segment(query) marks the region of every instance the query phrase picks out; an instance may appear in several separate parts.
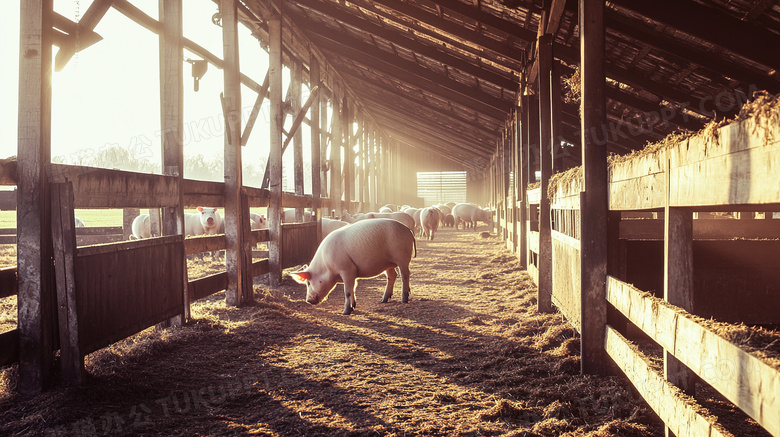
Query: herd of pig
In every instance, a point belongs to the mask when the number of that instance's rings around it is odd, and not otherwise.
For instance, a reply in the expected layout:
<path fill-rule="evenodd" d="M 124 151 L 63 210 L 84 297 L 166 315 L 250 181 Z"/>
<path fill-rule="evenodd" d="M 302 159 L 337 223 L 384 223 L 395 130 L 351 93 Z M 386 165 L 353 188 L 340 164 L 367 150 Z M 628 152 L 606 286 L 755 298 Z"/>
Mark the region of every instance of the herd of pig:
<path fill-rule="evenodd" d="M 391 204 L 383 206 L 378 212 L 360 213 L 354 215 L 344 212 L 340 220 L 322 218 L 323 238 L 309 265 L 291 275 L 298 282 L 307 286 L 306 301 L 314 305 L 324 301 L 339 282 L 344 284 L 345 305 L 343 314 L 348 315 L 356 308 L 355 290 L 357 279 L 374 277 L 386 273 L 387 283 L 381 302 L 386 304 L 392 296 L 394 283 L 400 273 L 402 281 L 402 303 L 408 303 L 410 291 L 410 266 L 412 255 L 416 256 L 416 235 L 433 241 L 439 226 L 450 226 L 476 229 L 477 223 L 481 221 L 493 229 L 492 213 L 469 203 L 449 203 L 425 208 L 413 208 L 407 205 L 399 207 Z M 185 235 L 190 236 L 218 234 L 224 233 L 224 223 L 216 207 L 198 207 L 196 213 L 185 213 Z M 141 214 L 132 223 L 133 239 L 149 238 L 151 234 L 149 214 Z M 250 213 L 252 229 L 268 228 L 266 216 Z M 295 209 L 286 209 L 283 214 L 282 222 L 295 222 Z M 304 221 L 311 221 L 311 212 L 305 211 Z"/>

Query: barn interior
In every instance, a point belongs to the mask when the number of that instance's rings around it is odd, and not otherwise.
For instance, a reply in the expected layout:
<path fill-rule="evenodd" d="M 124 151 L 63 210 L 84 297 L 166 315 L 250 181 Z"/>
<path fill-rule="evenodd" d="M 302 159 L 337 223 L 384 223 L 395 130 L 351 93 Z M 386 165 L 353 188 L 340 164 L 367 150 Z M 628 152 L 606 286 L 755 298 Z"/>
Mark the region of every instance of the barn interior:
<path fill-rule="evenodd" d="M 559 311 L 581 336 L 582 374 L 605 374 L 615 364 L 674 433 L 698 435 L 717 426 L 686 403 L 698 384 L 707 383 L 773 436 L 780 430 L 780 371 L 697 323 L 695 317 L 730 323 L 776 327 L 780 321 L 778 153 L 780 133 L 780 3 L 774 0 L 658 0 L 653 2 L 562 0 L 215 0 L 213 22 L 221 27 L 225 50 L 221 58 L 183 36 L 181 16 L 187 2 L 160 0 L 157 19 L 127 0 L 93 0 L 78 22 L 52 12 L 52 0 L 34 0 L 22 5 L 18 157 L 2 162 L 1 184 L 18 188 L 0 202 L 17 211 L 18 268 L 2 270 L 0 297 L 19 295 L 19 328 L 0 335 L 0 365 L 20 364 L 19 391 L 38 394 L 52 383 L 51 350 L 61 348 L 63 379 L 76 384 L 83 382 L 83 356 L 157 323 L 176 325 L 188 321 L 190 302 L 226 289 L 226 304 L 240 306 L 251 301 L 253 278 L 264 277 L 274 286 L 283 282 L 283 269 L 309 262 L 322 236 L 321 221 L 303 221 L 304 208 L 317 218 L 377 210 L 383 204 L 427 206 L 417 187 L 421 172 L 466 172 L 466 200 L 491 210 L 495 227 L 490 229 L 535 280 L 538 312 Z M 94 28 L 111 8 L 160 37 L 161 173 L 152 174 L 51 163 L 51 74 L 66 67 L 76 53 L 101 42 Z M 192 86 L 204 62 L 225 72 L 221 111 L 225 122 L 224 183 L 188 179 L 182 163 L 183 88 Z M 271 137 L 265 178 L 261 187 L 242 185 L 242 150 L 263 105 L 270 105 Z M 74 227 L 74 208 L 125 208 L 124 235 L 108 245 L 79 245 L 88 232 Z M 224 208 L 225 235 L 184 239 L 183 209 L 208 204 Z M 145 296 L 136 314 L 117 307 L 95 316 L 77 305 L 110 286 L 123 297 L 122 280 Z M 248 28 L 270 60 L 264 81 L 239 68 L 237 26 Z M 214 250 L 226 250 L 225 272 L 188 281 L 184 256 Z M 638 370 L 642 352 L 623 353 L 629 338 L 662 348 L 663 371 Z M 151 209 L 153 239 L 127 242 L 129 224 L 141 208 Z M 311 189 L 304 190 L 302 125 L 311 131 Z M 255 231 L 244 217 L 254 207 L 268 208 L 269 229 Z M 282 157 L 294 153 L 294 192 L 282 190 Z M 711 378 L 706 369 L 725 359 L 741 370 Z M 85 274 L 97 262 L 121 278 Z M 299 223 L 282 223 L 283 208 L 296 208 Z M 241 87 L 255 91 L 257 102 L 241 102 Z M 251 250 L 257 242 L 268 242 L 268 253 L 261 258 Z M 282 88 L 282 68 L 290 69 L 290 90 Z M 202 58 L 184 62 L 184 49 Z M 85 334 L 78 325 L 104 327 Z M 238 115 L 246 105 L 254 107 L 248 117 Z M 299 91 L 303 83 L 310 92 L 305 102 Z M 131 260 L 153 260 L 142 268 Z"/>

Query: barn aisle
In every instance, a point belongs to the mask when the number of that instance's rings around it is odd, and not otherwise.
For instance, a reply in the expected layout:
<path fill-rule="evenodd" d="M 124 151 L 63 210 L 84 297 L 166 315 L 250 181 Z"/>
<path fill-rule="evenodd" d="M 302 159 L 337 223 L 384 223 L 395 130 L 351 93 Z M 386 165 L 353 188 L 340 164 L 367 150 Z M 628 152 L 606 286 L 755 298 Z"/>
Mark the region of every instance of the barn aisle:
<path fill-rule="evenodd" d="M 418 240 L 418 257 L 413 260 L 411 303 L 400 304 L 400 280 L 390 304 L 379 304 L 385 278 L 360 281 L 357 292 L 358 306 L 353 316 L 342 316 L 343 294 L 339 285 L 327 301 L 316 308 L 303 301 L 305 288 L 287 278 L 279 291 L 256 287 L 256 305 L 243 308 L 225 308 L 221 294 L 193 305 L 193 322 L 182 328 L 160 331 L 149 330 L 87 357 L 88 381 L 82 388 L 58 389 L 28 400 L 5 393 L 0 401 L 0 434 L 5 435 L 391 435 L 502 435 L 557 436 L 563 435 L 626 436 L 662 436 L 663 430 L 647 408 L 629 394 L 617 378 L 579 377 L 579 342 L 560 316 L 535 314 L 535 286 L 497 239 L 483 239 L 476 233 L 444 229 L 433 242 Z"/>

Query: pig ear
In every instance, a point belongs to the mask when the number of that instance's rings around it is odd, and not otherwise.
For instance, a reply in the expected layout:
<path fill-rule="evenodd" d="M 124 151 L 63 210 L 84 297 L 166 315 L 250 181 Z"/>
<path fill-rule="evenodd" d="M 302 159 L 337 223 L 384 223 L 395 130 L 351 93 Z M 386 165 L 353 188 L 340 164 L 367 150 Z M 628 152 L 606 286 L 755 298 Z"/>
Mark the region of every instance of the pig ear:
<path fill-rule="evenodd" d="M 199 207 L 201 206 L 197 207 L 197 211 L 201 212 L 203 211 L 203 207 Z"/>
<path fill-rule="evenodd" d="M 309 272 L 305 271 L 302 271 L 298 272 L 292 272 L 291 274 L 294 280 L 300 284 L 304 284 L 309 280 L 311 276 Z"/>
<path fill-rule="evenodd" d="M 261 215 L 261 219 L 265 220 L 265 215 Z"/>
<path fill-rule="evenodd" d="M 213 212 L 217 212 L 218 210 L 218 208 L 213 208 Z"/>

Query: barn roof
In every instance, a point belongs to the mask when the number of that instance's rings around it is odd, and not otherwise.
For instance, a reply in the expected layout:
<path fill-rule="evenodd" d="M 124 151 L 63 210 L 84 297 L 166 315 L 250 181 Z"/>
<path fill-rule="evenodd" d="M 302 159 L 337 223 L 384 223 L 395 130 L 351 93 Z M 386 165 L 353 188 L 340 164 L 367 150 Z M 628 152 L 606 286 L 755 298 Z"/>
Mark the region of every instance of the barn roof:
<path fill-rule="evenodd" d="M 256 28 L 261 39 L 264 20 L 275 6 L 292 25 L 291 33 L 303 38 L 299 48 L 311 44 L 323 53 L 361 103 L 361 108 L 384 133 L 400 143 L 444 155 L 467 167 L 493 153 L 512 110 L 518 102 L 518 93 L 535 91 L 537 34 L 554 34 L 554 52 L 564 78 L 574 74 L 580 58 L 576 0 L 284 0 L 278 4 L 262 0 L 244 0 L 243 19 Z M 628 136 L 611 135 L 608 148 L 615 153 L 625 153 L 680 129 L 698 129 L 713 118 L 728 117 L 739 111 L 733 101 L 755 89 L 780 92 L 780 4 L 775 0 L 616 0 L 605 3 L 608 120 L 636 127 Z M 563 138 L 578 145 L 578 105 L 573 101 L 562 108 Z M 285 39 L 288 56 L 300 56 L 291 39 Z M 662 113 L 663 124 L 652 117 Z"/>

